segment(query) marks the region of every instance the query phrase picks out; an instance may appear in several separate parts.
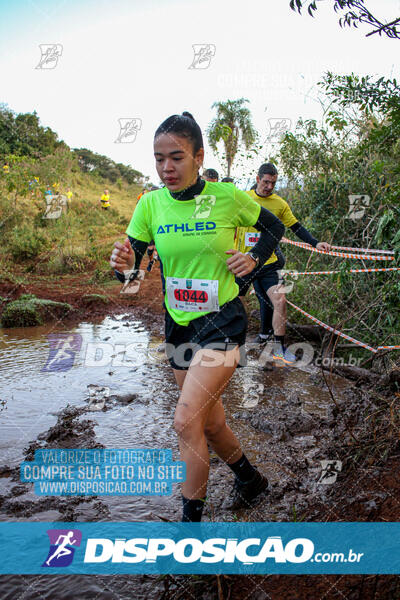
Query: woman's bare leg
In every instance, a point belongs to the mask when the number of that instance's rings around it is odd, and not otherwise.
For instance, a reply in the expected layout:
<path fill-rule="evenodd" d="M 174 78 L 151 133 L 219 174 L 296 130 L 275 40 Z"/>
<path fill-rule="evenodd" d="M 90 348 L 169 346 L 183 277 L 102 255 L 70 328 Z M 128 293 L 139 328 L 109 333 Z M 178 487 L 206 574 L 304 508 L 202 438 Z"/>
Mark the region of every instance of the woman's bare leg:
<path fill-rule="evenodd" d="M 243 453 L 238 440 L 230 428 L 226 423 L 224 410 L 221 398 L 219 397 L 215 404 L 210 410 L 205 425 L 204 432 L 209 444 L 220 458 L 225 462 L 229 464 L 233 463 L 241 457 Z M 179 388 L 182 389 L 187 370 L 173 370 Z M 220 395 L 221 396 L 224 390 L 222 389 Z"/>
<path fill-rule="evenodd" d="M 220 395 L 231 377 L 236 367 L 237 361 L 231 359 L 238 354 L 236 349 L 224 352 L 207 349 L 201 349 L 196 354 L 196 359 L 184 376 L 178 375 L 179 381 L 183 383 L 180 397 L 175 412 L 175 428 L 179 437 L 181 460 L 185 461 L 187 469 L 187 479 L 182 485 L 182 493 L 184 497 L 191 499 L 205 497 L 209 470 L 209 455 L 205 433 L 205 428 L 210 412 L 218 402 Z M 234 448 L 230 446 L 224 454 L 231 453 Z M 206 364 L 209 359 L 213 360 L 213 366 Z M 224 355 L 225 363 L 221 364 L 221 354 Z M 233 443 L 230 438 L 229 443 Z"/>

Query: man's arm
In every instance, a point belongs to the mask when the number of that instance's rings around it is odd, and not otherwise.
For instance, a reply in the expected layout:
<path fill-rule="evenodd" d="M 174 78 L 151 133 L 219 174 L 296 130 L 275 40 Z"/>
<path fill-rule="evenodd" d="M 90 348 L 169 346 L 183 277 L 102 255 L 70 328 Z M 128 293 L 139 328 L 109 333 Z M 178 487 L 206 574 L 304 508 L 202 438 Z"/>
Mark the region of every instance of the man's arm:
<path fill-rule="evenodd" d="M 252 253 L 259 257 L 259 265 L 263 265 L 272 254 L 283 235 L 285 229 L 283 223 L 274 215 L 269 211 L 263 207 L 262 207 L 257 221 L 253 227 L 259 231 L 261 236 L 253 248 Z"/>
<path fill-rule="evenodd" d="M 330 251 L 330 245 L 325 242 L 320 242 L 315 238 L 312 235 L 300 222 L 297 222 L 293 225 L 289 227 L 302 241 L 311 245 L 315 248 L 321 250 Z"/>

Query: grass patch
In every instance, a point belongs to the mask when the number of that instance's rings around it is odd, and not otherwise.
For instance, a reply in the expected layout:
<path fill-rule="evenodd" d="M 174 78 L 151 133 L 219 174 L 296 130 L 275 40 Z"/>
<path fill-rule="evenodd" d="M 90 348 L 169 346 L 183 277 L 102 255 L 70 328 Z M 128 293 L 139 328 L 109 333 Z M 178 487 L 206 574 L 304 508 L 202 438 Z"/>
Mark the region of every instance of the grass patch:
<path fill-rule="evenodd" d="M 47 321 L 59 318 L 61 318 L 74 309 L 67 303 L 56 302 L 51 300 L 40 299 L 31 294 L 23 294 L 16 300 L 8 303 L 1 316 L 1 323 L 2 327 L 24 327 L 40 325 Z"/>

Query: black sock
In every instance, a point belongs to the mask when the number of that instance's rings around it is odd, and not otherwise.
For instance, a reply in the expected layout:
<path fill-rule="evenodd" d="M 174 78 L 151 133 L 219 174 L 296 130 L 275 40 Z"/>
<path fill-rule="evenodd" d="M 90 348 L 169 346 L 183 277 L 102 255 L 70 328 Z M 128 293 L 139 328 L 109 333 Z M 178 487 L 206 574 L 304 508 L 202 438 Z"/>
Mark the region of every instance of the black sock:
<path fill-rule="evenodd" d="M 188 499 L 182 496 L 183 507 L 183 511 L 182 522 L 200 522 L 206 498 L 200 499 Z"/>
<path fill-rule="evenodd" d="M 284 341 L 285 337 L 284 335 L 280 336 L 278 335 L 274 335 L 275 340 L 282 345 L 283 348 L 285 348 Z"/>
<path fill-rule="evenodd" d="M 257 469 L 251 465 L 244 453 L 239 460 L 234 463 L 228 465 L 229 468 L 234 472 L 236 476 L 240 481 L 242 483 L 246 483 L 251 481 L 254 477 L 257 472 Z"/>

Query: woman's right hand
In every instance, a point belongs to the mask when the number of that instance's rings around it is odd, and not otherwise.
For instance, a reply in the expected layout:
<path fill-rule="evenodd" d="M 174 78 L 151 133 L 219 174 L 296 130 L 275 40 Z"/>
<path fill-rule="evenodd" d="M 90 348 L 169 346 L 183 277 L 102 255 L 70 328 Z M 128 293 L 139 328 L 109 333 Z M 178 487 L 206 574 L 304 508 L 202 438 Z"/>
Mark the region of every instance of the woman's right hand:
<path fill-rule="evenodd" d="M 135 256 L 128 237 L 123 244 L 118 241 L 114 243 L 114 247 L 110 259 L 110 264 L 112 268 L 122 273 L 125 271 L 133 269 L 135 260 Z"/>

